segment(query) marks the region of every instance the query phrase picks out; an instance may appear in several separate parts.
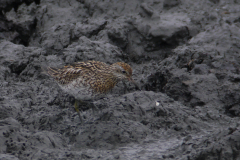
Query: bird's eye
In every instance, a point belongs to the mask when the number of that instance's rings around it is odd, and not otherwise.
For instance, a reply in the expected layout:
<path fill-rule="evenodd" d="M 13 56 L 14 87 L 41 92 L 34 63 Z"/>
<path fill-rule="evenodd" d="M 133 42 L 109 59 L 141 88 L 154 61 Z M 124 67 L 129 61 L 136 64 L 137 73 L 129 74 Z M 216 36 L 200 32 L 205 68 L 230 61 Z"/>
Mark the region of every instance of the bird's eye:
<path fill-rule="evenodd" d="M 126 72 L 127 71 L 123 70 L 122 73 L 126 74 Z"/>

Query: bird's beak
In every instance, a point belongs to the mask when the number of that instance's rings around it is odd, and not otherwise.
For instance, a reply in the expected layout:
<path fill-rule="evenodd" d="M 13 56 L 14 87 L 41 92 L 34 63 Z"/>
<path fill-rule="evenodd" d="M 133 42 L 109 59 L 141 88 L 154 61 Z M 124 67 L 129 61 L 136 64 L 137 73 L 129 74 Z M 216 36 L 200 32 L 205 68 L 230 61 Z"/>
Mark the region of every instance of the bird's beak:
<path fill-rule="evenodd" d="M 131 78 L 131 77 L 127 79 L 130 81 L 135 85 L 136 89 L 141 91 L 140 87 L 139 87 L 135 81 Z"/>

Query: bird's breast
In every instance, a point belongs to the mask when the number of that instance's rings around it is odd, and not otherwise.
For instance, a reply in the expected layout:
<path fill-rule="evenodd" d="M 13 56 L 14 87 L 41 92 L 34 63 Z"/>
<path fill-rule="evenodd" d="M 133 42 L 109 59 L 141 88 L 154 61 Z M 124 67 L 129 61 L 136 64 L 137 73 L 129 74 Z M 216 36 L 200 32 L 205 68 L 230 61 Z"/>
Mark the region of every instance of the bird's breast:
<path fill-rule="evenodd" d="M 63 85 L 59 84 L 59 85 L 64 91 L 73 96 L 77 99 L 82 100 L 87 100 L 96 99 L 102 97 L 103 97 L 112 89 L 113 89 L 117 82 L 115 79 L 111 79 L 97 78 L 99 79 L 93 78 L 88 78 L 90 79 L 82 78 L 81 77 L 67 84 Z"/>

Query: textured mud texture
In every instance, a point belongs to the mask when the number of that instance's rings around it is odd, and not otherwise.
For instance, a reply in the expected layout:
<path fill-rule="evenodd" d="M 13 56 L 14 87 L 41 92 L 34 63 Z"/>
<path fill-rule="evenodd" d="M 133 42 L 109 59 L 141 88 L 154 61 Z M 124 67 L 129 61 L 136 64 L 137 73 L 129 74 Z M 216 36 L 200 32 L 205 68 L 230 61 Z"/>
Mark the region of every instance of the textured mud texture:
<path fill-rule="evenodd" d="M 57 159 L 84 159 L 157 160 L 170 159 L 189 160 L 240 160 L 240 20 L 240 2 L 236 0 L 126 0 L 119 1 L 100 0 L 0 0 L 0 156 L 0 160 Z M 121 82 L 104 98 L 93 102 L 100 110 L 93 112 L 89 103 L 82 105 L 82 114 L 86 122 L 81 124 L 73 106 L 75 98 L 63 92 L 53 80 L 42 73 L 41 67 L 50 66 L 57 67 L 78 61 L 97 60 L 110 64 L 120 61 L 128 63 L 133 67 L 133 79 L 138 83 L 142 90 L 138 92 L 133 85 L 127 83 L 128 89 L 125 93 L 124 86 Z"/>

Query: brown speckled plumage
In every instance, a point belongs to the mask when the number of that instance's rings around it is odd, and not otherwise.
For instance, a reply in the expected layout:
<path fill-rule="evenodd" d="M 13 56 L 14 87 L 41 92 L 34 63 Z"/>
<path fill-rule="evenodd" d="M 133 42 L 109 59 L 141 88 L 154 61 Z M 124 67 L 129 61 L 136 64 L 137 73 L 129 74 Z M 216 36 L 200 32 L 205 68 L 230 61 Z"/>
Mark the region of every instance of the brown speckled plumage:
<path fill-rule="evenodd" d="M 132 72 L 131 67 L 127 64 L 123 62 L 118 62 L 111 65 L 102 62 L 96 61 L 89 61 L 85 62 L 78 62 L 58 69 L 50 67 L 46 68 L 45 71 L 47 74 L 54 78 L 61 88 L 71 94 L 77 99 L 83 100 L 88 99 L 92 99 L 99 95 L 104 94 L 111 90 L 119 81 L 124 80 L 131 80 Z M 73 95 L 77 92 L 70 93 L 75 88 L 74 90 L 81 89 L 78 91 L 88 90 L 89 96 L 84 96 L 82 98 L 77 95 Z M 80 96 L 82 94 L 79 92 Z"/>
<path fill-rule="evenodd" d="M 70 94 L 75 97 L 75 103 L 74 105 L 77 112 L 81 121 L 83 121 L 79 111 L 78 105 L 78 101 L 87 100 L 91 100 L 102 97 L 116 85 L 119 81 L 126 80 L 132 81 L 137 87 L 136 83 L 132 79 L 132 71 L 131 67 L 127 64 L 122 62 L 118 62 L 111 65 L 102 62 L 96 61 L 89 61 L 85 62 L 78 62 L 71 65 L 68 65 L 61 68 L 54 68 L 50 67 L 43 69 L 45 73 L 54 78 L 60 87 L 66 92 Z"/>

